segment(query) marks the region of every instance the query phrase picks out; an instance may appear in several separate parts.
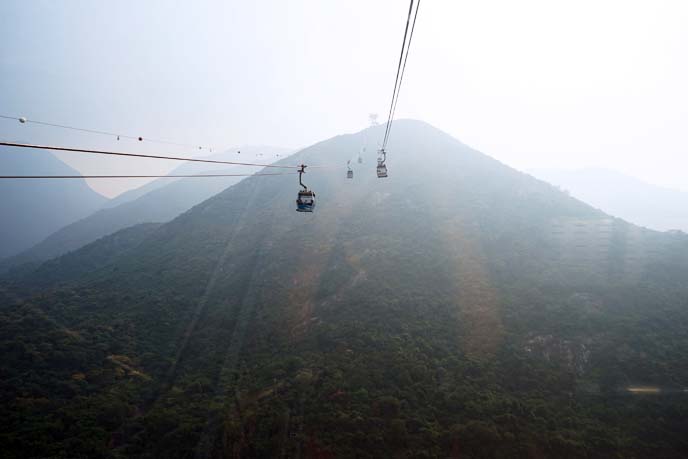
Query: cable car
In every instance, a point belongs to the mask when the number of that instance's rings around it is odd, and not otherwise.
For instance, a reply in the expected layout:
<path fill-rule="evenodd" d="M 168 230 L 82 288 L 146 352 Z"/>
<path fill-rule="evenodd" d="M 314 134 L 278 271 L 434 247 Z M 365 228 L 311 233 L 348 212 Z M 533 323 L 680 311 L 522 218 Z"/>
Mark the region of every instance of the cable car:
<path fill-rule="evenodd" d="M 315 194 L 313 191 L 309 190 L 307 186 L 302 183 L 302 174 L 305 173 L 305 165 L 301 165 L 299 171 L 299 182 L 303 189 L 298 192 L 296 203 L 297 205 L 296 212 L 313 212 L 316 203 L 315 198 Z"/>
<path fill-rule="evenodd" d="M 308 190 L 301 190 L 298 194 L 297 201 L 296 199 L 297 207 L 297 212 L 313 212 L 315 205 L 315 192 Z"/>
<path fill-rule="evenodd" d="M 386 157 L 386 153 L 384 149 L 381 149 L 379 152 L 380 156 L 378 157 L 377 166 L 377 177 L 380 178 L 384 178 L 388 177 L 386 164 L 385 163 Z"/>
<path fill-rule="evenodd" d="M 348 170 L 347 171 L 347 179 L 353 179 L 353 171 L 351 168 L 350 164 L 351 160 L 347 161 L 347 166 Z"/>
<path fill-rule="evenodd" d="M 386 165 L 382 161 L 378 161 L 377 170 L 377 174 L 378 178 L 384 178 L 388 177 Z"/>

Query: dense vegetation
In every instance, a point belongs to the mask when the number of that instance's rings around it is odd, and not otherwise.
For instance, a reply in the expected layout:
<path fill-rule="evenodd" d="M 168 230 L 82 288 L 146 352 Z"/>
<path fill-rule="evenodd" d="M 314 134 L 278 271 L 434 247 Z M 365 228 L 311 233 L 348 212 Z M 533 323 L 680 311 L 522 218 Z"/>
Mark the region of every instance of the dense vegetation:
<path fill-rule="evenodd" d="M 529 177 L 502 166 L 422 123 L 399 122 L 390 149 L 390 179 L 375 179 L 370 156 L 351 182 L 333 172 L 306 174 L 320 201 L 314 216 L 294 213 L 295 177 L 256 177 L 238 184 L 165 225 L 137 227 L 102 240 L 5 283 L 0 292 L 0 351 L 1 441 L 6 457 L 536 457 L 685 457 L 688 453 L 685 434 L 688 333 L 688 240 L 683 236 L 645 231 L 609 217 Z M 363 135 L 341 136 L 303 151 L 289 162 L 342 163 L 359 148 Z M 661 392 L 630 392 L 633 387 L 661 387 Z"/>

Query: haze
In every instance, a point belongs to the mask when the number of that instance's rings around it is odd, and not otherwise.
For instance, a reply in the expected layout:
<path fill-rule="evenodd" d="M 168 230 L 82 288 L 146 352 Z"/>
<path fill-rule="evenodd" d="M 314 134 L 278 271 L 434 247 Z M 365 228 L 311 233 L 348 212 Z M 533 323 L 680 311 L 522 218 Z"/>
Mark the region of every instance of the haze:
<path fill-rule="evenodd" d="M 0 114 L 166 139 L 221 148 L 250 144 L 297 148 L 335 135 L 363 128 L 371 111 L 386 116 L 406 11 L 395 2 L 297 0 L 246 2 L 170 2 L 4 1 L 0 7 Z M 422 6 L 396 117 L 423 119 L 489 155 L 520 169 L 540 167 L 574 168 L 592 166 L 611 168 L 652 183 L 688 190 L 685 180 L 688 146 L 684 128 L 688 119 L 688 65 L 684 56 L 688 35 L 688 3 L 681 1 L 456 1 L 424 0 Z M 75 146 L 112 148 L 113 139 L 0 120 L 0 138 Z M 60 157 L 83 173 L 165 173 L 176 165 L 64 155 Z M 132 186 L 131 181 L 90 182 L 97 191 L 112 196 Z M 120 142 L 117 147 L 131 151 L 160 152 L 160 146 Z M 163 152 L 196 154 L 171 147 Z"/>
<path fill-rule="evenodd" d="M 27 1 L 5 1 L 0 8 L 0 218 L 0 438 L 3 458 L 412 458 L 687 458 L 688 378 L 688 195 L 685 123 L 688 119 L 687 2 L 434 0 L 380 1 Z M 88 155 L 90 148 L 130 155 Z M 164 175 L 148 183 L 131 175 Z"/>

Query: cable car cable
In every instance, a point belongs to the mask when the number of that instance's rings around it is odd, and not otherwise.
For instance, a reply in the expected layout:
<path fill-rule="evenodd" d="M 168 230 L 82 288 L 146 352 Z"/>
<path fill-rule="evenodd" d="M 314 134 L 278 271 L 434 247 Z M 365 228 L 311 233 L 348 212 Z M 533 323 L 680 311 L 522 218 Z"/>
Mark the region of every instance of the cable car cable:
<path fill-rule="evenodd" d="M 414 0 L 410 0 L 410 4 L 407 19 L 405 30 L 402 43 L 396 76 L 395 81 L 393 93 L 389 111 L 388 119 L 385 132 L 382 148 L 384 150 L 387 141 L 388 133 L 392 120 L 392 112 L 399 82 L 399 78 L 402 65 L 402 61 L 404 56 L 404 51 L 406 46 L 406 42 L 410 20 L 411 19 L 412 11 Z"/>
<path fill-rule="evenodd" d="M 292 169 L 298 168 L 300 166 L 284 166 L 269 164 L 247 163 L 227 161 L 203 159 L 166 156 L 119 152 L 62 147 L 6 142 L 0 141 L 0 146 L 37 149 L 85 153 L 90 154 L 96 154 L 157 159 L 194 162 L 220 164 L 273 168 Z M 324 166 L 315 166 L 318 167 L 326 167 Z"/>
<path fill-rule="evenodd" d="M 393 106 L 391 117 L 391 121 L 386 135 L 385 144 L 385 148 L 386 146 L 387 140 L 391 134 L 392 123 L 394 118 L 395 113 L 400 91 L 404 75 L 409 52 L 415 28 L 415 25 L 420 4 L 420 0 L 417 1 L 417 2 L 411 29 L 406 47 L 406 51 L 402 68 L 395 100 Z"/>
<path fill-rule="evenodd" d="M 206 149 L 212 152 L 213 147 L 195 145 L 182 143 L 159 139 L 155 139 L 139 136 L 134 136 L 105 131 L 83 128 L 34 120 L 28 119 L 24 117 L 19 117 L 4 115 L 0 115 L 0 118 L 14 120 L 16 120 L 23 124 L 28 123 L 71 130 L 84 132 L 94 134 L 104 135 L 117 138 L 118 141 L 120 138 L 157 143 L 199 149 Z"/>
<path fill-rule="evenodd" d="M 290 172 L 288 173 L 267 173 L 245 174 L 207 174 L 185 175 L 47 175 L 49 176 L 41 175 L 4 176 L 0 176 L 0 179 L 111 179 L 134 178 L 198 178 L 221 177 L 240 177 L 269 176 L 295 175 L 299 172 Z"/>

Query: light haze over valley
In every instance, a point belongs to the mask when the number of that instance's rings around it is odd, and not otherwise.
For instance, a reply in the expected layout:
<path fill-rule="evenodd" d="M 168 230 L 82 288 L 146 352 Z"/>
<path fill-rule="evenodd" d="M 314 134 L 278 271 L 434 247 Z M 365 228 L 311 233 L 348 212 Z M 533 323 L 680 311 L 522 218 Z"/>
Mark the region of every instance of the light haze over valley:
<path fill-rule="evenodd" d="M 688 411 L 688 136 L 687 2 L 679 1 L 360 1 L 164 1 L 8 1 L 0 3 L 0 454 L 3 458 L 202 459 L 237 458 L 589 458 L 685 458 Z"/>

